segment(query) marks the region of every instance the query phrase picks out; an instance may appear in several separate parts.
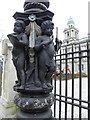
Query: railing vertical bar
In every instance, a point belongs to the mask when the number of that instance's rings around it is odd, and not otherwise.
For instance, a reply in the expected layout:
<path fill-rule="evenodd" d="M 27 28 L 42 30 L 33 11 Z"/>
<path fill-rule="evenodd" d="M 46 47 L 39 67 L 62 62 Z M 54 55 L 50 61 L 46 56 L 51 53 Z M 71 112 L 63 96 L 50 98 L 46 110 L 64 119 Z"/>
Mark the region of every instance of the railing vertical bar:
<path fill-rule="evenodd" d="M 81 64 L 81 56 L 82 56 L 81 52 L 80 52 L 79 53 L 79 100 L 81 100 L 82 94 L 81 95 L 82 89 L 82 77 Z M 81 120 L 81 108 L 79 106 L 79 120 Z M 80 51 L 81 51 L 81 47 L 79 43 L 79 51 Z M 81 105 L 81 101 L 79 101 L 79 105 Z"/>
<path fill-rule="evenodd" d="M 66 55 L 65 54 L 66 59 L 65 61 L 66 61 L 65 65 L 66 69 L 66 74 L 65 72 L 66 77 L 65 84 L 65 96 L 67 96 L 67 78 L 68 80 L 67 68 L 68 63 L 67 62 L 67 45 L 65 49 Z M 67 103 L 65 103 L 65 120 L 67 120 Z M 67 101 L 67 98 L 65 98 L 65 101 Z"/>
<path fill-rule="evenodd" d="M 89 104 L 88 102 L 88 108 L 90 108 L 90 46 L 89 47 L 90 43 L 88 41 L 87 44 L 87 54 L 88 58 L 87 59 L 87 63 L 88 75 L 88 100 Z M 90 109 L 88 111 L 88 120 L 90 120 Z"/>
<path fill-rule="evenodd" d="M 54 80 L 54 95 L 55 99 L 54 106 L 54 117 L 56 117 L 56 75 L 55 73 Z M 56 53 L 55 55 L 55 66 L 56 64 Z"/>
<path fill-rule="evenodd" d="M 61 68 L 62 70 L 61 63 L 62 63 L 61 58 L 61 48 L 60 50 L 60 76 L 59 89 L 59 101 L 60 99 L 59 104 L 59 120 L 61 120 Z"/>
<path fill-rule="evenodd" d="M 72 47 L 72 98 L 75 98 L 74 97 L 74 54 L 73 51 L 74 53 L 73 48 L 73 44 Z M 71 116 L 72 120 L 73 120 L 74 112 L 74 104 L 73 106 L 74 100 L 72 99 L 72 105 L 71 112 Z"/>

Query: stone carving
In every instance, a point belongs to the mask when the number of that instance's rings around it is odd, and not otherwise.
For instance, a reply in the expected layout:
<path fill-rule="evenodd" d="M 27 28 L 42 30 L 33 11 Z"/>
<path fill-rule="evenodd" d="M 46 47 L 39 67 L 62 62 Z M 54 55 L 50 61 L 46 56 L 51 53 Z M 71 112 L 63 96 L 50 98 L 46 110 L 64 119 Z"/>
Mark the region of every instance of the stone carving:
<path fill-rule="evenodd" d="M 37 95 L 33 98 L 32 96 L 28 95 L 28 97 L 21 95 L 19 95 L 15 96 L 15 100 L 14 100 L 16 105 L 18 106 L 24 111 L 30 112 L 31 110 L 31 112 L 34 111 L 40 111 L 41 110 L 42 111 L 50 107 L 50 105 L 51 107 L 54 102 L 54 97 L 52 93 L 50 94 L 49 94 L 46 96 L 40 96 L 39 98 L 39 95 L 37 99 Z"/>
<path fill-rule="evenodd" d="M 16 85 L 14 87 L 15 90 L 24 91 L 25 89 L 27 90 L 31 90 L 37 87 L 38 87 L 43 90 L 43 89 L 47 89 L 51 90 L 52 88 L 51 82 L 51 78 L 55 71 L 55 65 L 53 57 L 54 57 L 55 51 L 55 47 L 53 41 L 53 31 L 54 25 L 52 21 L 48 20 L 47 20 L 43 22 L 42 23 L 40 27 L 41 29 L 42 35 L 34 36 L 35 32 L 32 27 L 31 33 L 29 37 L 28 36 L 25 32 L 25 23 L 21 20 L 16 20 L 15 24 L 14 25 L 14 32 L 16 32 L 8 35 L 8 36 L 10 40 L 13 45 L 13 52 L 12 50 L 13 59 L 12 59 L 16 69 L 17 73 L 18 81 L 16 81 Z M 32 45 L 31 42 L 35 42 Z M 37 90 L 39 88 L 35 89 Z M 34 41 L 33 40 L 34 38 Z"/>
<path fill-rule="evenodd" d="M 14 32 L 16 32 L 8 35 L 8 36 L 10 40 L 13 45 L 13 49 L 12 53 L 13 57 L 12 59 L 17 72 L 17 76 L 18 80 L 17 87 L 21 88 L 19 89 L 24 89 L 25 85 L 25 56 L 26 52 L 25 54 L 26 50 L 25 47 L 29 46 L 28 45 L 28 39 L 26 34 L 24 33 L 25 29 L 25 23 L 23 21 L 19 20 L 17 20 L 14 25 Z"/>
<path fill-rule="evenodd" d="M 52 21 L 48 20 L 46 21 L 45 21 L 41 24 L 42 36 L 39 36 L 36 38 L 36 42 L 35 49 L 38 59 L 38 68 L 39 78 L 41 82 L 42 86 L 42 88 L 47 89 L 48 87 L 52 87 L 51 82 L 51 80 L 50 82 L 52 74 L 55 72 L 55 64 L 53 59 L 55 52 L 53 40 L 53 39 L 49 37 L 52 36 L 53 32 L 54 24 L 53 25 Z"/>
<path fill-rule="evenodd" d="M 13 59 L 12 59 L 17 72 L 17 76 L 18 80 L 16 82 L 15 86 L 13 87 L 15 92 L 16 91 L 20 93 L 16 95 L 14 99 L 15 104 L 19 107 L 20 107 L 20 111 L 17 112 L 16 117 L 17 118 L 40 118 L 40 117 L 44 118 L 46 117 L 51 118 L 52 116 L 52 112 L 50 108 L 54 101 L 54 96 L 51 92 L 53 88 L 51 84 L 51 80 L 52 76 L 55 72 L 55 63 L 53 58 L 55 53 L 56 52 L 60 49 L 61 43 L 58 39 L 57 37 L 56 42 L 55 46 L 53 40 L 53 34 L 54 24 L 52 20 L 54 14 L 50 11 L 48 9 L 49 5 L 49 1 L 47 0 L 26 0 L 24 4 L 24 12 L 22 13 L 17 12 L 12 16 L 16 19 L 14 26 L 14 33 L 8 35 L 9 40 L 10 40 L 13 45 L 13 49 L 12 53 Z"/>

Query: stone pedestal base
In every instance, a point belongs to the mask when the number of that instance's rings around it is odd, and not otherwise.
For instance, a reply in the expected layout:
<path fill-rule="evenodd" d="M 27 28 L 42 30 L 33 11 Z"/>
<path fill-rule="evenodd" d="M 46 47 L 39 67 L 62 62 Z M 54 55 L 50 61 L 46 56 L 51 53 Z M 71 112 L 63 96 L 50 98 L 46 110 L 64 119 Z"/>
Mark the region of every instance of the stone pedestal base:
<path fill-rule="evenodd" d="M 52 110 L 50 108 L 54 102 L 54 95 L 52 93 L 40 95 L 37 95 L 33 94 L 35 95 L 26 94 L 22 93 L 24 94 L 17 94 L 14 99 L 15 104 L 21 109 L 18 111 L 17 110 L 16 117 L 16 118 L 21 120 L 22 118 L 26 119 L 24 118 L 32 118 L 30 119 L 34 118 L 38 118 L 38 119 L 40 118 L 41 120 L 48 119 L 46 120 L 50 119 L 49 120 L 52 118 Z"/>
<path fill-rule="evenodd" d="M 16 116 L 17 120 L 22 120 L 22 118 L 25 120 L 29 119 L 30 120 L 50 120 L 52 117 L 52 113 L 51 109 L 48 110 L 43 112 L 37 113 L 32 114 L 34 113 L 26 113 L 22 111 L 21 110 L 17 112 Z"/>

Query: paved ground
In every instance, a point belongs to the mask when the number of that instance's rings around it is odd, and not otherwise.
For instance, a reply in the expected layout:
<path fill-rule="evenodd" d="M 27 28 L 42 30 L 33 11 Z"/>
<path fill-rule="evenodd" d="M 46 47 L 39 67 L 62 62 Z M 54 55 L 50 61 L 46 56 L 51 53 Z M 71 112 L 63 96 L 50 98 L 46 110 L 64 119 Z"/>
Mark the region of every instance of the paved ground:
<path fill-rule="evenodd" d="M 82 100 L 86 100 L 87 102 L 88 98 L 88 79 L 86 78 L 82 78 Z M 74 79 L 74 98 L 75 98 L 79 99 L 79 79 Z M 72 95 L 72 80 L 68 80 L 68 90 L 67 91 L 68 97 L 71 97 Z M 75 118 L 79 118 L 79 108 L 75 106 L 74 109 L 74 116 Z M 61 105 L 62 118 L 65 118 L 65 105 L 63 102 Z M 87 118 L 88 111 L 86 109 L 82 109 L 82 118 Z M 61 87 L 62 93 L 61 91 L 62 95 L 65 95 L 65 82 L 63 79 L 62 84 L 62 89 Z M 72 117 L 71 116 L 71 105 L 68 105 L 67 114 L 68 118 Z M 56 102 L 56 115 L 58 119 L 59 113 L 59 102 Z M 56 85 L 56 91 L 58 95 L 59 93 L 59 80 L 57 80 Z M 88 105 L 84 103 L 82 105 L 86 106 Z M 75 101 L 75 103 L 79 104 L 78 103 L 78 102 Z M 70 102 L 72 101 L 70 100 L 69 100 Z M 53 105 L 52 108 L 53 110 Z M 63 100 L 65 100 L 64 98 Z"/>

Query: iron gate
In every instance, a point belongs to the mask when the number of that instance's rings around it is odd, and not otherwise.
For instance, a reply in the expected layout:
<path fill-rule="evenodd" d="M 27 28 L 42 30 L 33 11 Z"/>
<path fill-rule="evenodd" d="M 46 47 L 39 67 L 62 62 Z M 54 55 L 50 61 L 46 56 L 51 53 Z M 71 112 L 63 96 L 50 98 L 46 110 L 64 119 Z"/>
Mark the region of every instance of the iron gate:
<path fill-rule="evenodd" d="M 65 118 L 67 120 L 67 118 L 71 118 L 72 119 L 77 118 L 81 119 L 84 118 L 88 118 L 88 120 L 90 120 L 90 39 L 88 38 L 84 38 L 75 42 L 62 45 L 61 50 L 55 56 L 55 62 L 59 69 L 60 73 L 55 75 L 53 81 L 54 90 L 53 90 L 55 97 L 55 102 L 53 108 L 52 108 L 54 112 L 53 113 L 55 118 L 59 118 L 59 120 L 61 120 L 61 118 Z"/>

